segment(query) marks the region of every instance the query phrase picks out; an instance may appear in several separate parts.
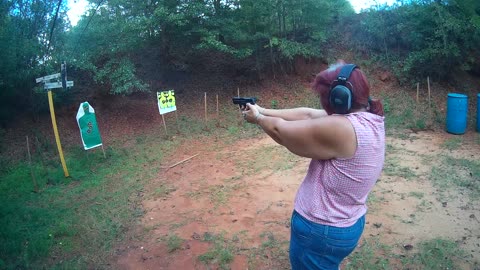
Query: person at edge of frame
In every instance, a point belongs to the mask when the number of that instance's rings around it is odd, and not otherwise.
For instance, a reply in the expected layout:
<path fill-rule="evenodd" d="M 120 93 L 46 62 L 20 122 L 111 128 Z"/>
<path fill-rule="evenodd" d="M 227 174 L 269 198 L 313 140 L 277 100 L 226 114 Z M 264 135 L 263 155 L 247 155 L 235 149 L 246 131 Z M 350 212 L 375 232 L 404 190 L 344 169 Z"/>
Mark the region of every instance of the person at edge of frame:
<path fill-rule="evenodd" d="M 364 229 L 367 209 L 366 201 L 369 193 L 380 176 L 385 158 L 385 134 L 383 106 L 380 100 L 372 100 L 366 76 L 357 66 L 350 64 L 353 68 L 346 79 L 338 76 L 347 65 L 342 60 L 317 75 L 312 85 L 313 90 L 319 94 L 322 110 L 302 107 L 289 109 L 267 109 L 257 105 L 247 104 L 247 108 L 242 113 L 246 121 L 259 125 L 272 139 L 296 155 L 311 159 L 307 173 L 297 192 L 291 222 L 291 233 L 289 253 L 292 270 L 305 269 L 340 269 L 340 264 L 356 247 Z M 339 113 L 333 91 L 339 84 L 348 88 L 351 101 L 347 110 Z"/>

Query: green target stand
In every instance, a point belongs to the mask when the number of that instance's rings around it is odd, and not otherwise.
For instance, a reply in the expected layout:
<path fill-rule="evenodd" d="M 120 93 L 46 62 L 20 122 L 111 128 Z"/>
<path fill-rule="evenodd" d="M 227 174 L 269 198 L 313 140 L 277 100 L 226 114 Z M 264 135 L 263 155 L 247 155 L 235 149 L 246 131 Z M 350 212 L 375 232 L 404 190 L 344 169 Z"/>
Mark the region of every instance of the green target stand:
<path fill-rule="evenodd" d="M 80 133 L 84 149 L 87 150 L 92 149 L 97 147 L 101 147 L 104 156 L 106 159 L 106 156 L 97 122 L 94 108 L 87 102 L 84 102 L 80 104 L 76 117 L 76 118 L 80 131 Z"/>

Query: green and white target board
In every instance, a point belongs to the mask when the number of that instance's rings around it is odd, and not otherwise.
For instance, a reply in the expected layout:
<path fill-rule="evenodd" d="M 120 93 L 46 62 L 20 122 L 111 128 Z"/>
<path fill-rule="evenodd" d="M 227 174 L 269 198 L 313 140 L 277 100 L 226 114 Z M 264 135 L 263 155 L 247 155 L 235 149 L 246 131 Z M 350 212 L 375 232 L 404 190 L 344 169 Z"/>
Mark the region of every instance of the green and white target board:
<path fill-rule="evenodd" d="M 81 137 L 85 151 L 102 145 L 102 141 L 99 130 L 98 125 L 96 120 L 95 111 L 91 105 L 87 102 L 81 103 L 76 116 L 77 121 L 80 131 Z"/>

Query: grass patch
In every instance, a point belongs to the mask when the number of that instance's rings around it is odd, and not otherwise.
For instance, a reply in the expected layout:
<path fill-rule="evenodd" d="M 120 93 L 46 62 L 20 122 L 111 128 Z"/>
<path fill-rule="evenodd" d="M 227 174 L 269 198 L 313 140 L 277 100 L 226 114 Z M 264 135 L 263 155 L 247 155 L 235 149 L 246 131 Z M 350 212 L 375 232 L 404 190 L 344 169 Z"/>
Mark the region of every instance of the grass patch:
<path fill-rule="evenodd" d="M 186 194 L 186 196 L 187 196 L 195 200 L 199 199 L 202 195 L 203 194 L 202 191 L 198 191 L 198 190 L 196 191 L 191 191 Z"/>
<path fill-rule="evenodd" d="M 233 189 L 229 186 L 225 185 L 217 185 L 213 186 L 210 186 L 209 189 L 210 190 L 209 195 L 211 201 L 214 205 L 215 208 L 226 203 L 228 200 L 228 195 L 232 190 Z"/>
<path fill-rule="evenodd" d="M 385 201 L 385 198 L 383 197 L 379 197 L 377 196 L 375 191 L 374 191 L 370 193 L 369 194 L 367 200 L 368 204 L 374 204 L 379 203 Z"/>
<path fill-rule="evenodd" d="M 237 167 L 243 169 L 242 175 L 250 175 L 255 174 L 261 171 L 268 170 L 272 172 L 279 172 L 293 169 L 295 166 L 302 158 L 299 157 L 290 152 L 282 146 L 274 145 L 270 145 L 268 146 L 264 146 L 255 151 L 257 153 L 247 160 L 237 160 Z"/>
<path fill-rule="evenodd" d="M 390 260 L 392 256 L 391 247 L 381 243 L 378 238 L 371 238 L 369 239 L 365 239 L 346 260 L 345 265 L 345 270 L 363 270 L 392 269 L 390 266 Z"/>
<path fill-rule="evenodd" d="M 144 184 L 155 175 L 155 165 L 160 166 L 160 162 L 152 163 L 153 160 L 161 161 L 164 154 L 172 150 L 172 144 L 148 141 L 140 139 L 131 147 L 117 148 L 113 145 L 106 150 L 107 156 L 105 160 L 101 151 L 84 151 L 78 148 L 65 148 L 66 161 L 71 177 L 65 178 L 54 149 L 50 148 L 46 154 L 38 151 L 34 157 L 33 166 L 40 192 L 35 194 L 30 174 L 30 168 L 26 163 L 21 161 L 0 170 L 0 195 L 4 200 L 0 206 L 0 228 L 0 260 L 3 268 L 11 269 L 46 268 L 78 269 L 99 268 L 107 267 L 111 249 L 134 221 L 144 213 L 140 203 Z M 138 170 L 146 165 L 149 170 Z"/>
<path fill-rule="evenodd" d="M 176 188 L 172 186 L 168 186 L 164 184 L 161 184 L 159 187 L 155 188 L 154 192 L 153 193 L 153 197 L 156 198 L 163 198 L 167 197 L 170 193 L 176 191 Z"/>
<path fill-rule="evenodd" d="M 249 261 L 249 269 L 256 269 L 255 262 L 258 261 L 262 261 L 268 258 L 270 262 L 270 269 L 290 269 L 289 254 L 288 250 L 289 246 L 289 241 L 285 240 L 282 240 L 272 232 L 266 231 L 261 234 L 262 242 L 261 246 L 257 248 L 253 248 L 250 252 Z"/>
<path fill-rule="evenodd" d="M 413 191 L 415 192 L 409 192 L 408 195 L 410 197 L 414 197 L 418 199 L 422 199 L 423 198 L 425 194 L 422 192 L 417 192 Z"/>
<path fill-rule="evenodd" d="M 399 165 L 400 161 L 396 158 L 387 157 L 384 167 L 383 171 L 386 175 L 393 176 L 398 176 L 404 178 L 408 180 L 417 177 L 417 175 L 413 170 L 408 167 L 403 166 Z"/>
<path fill-rule="evenodd" d="M 176 250 L 180 249 L 184 241 L 184 240 L 177 236 L 178 235 L 172 234 L 174 235 L 170 235 L 167 240 L 167 248 L 170 253 L 175 251 Z"/>
<path fill-rule="evenodd" d="M 457 262 L 464 261 L 465 253 L 455 242 L 448 240 L 438 238 L 419 243 L 419 252 L 410 257 L 406 257 L 403 261 L 404 269 L 416 269 L 419 265 L 423 269 L 427 270 L 446 269 L 461 269 Z"/>
<path fill-rule="evenodd" d="M 379 196 L 377 195 L 377 191 L 373 191 L 371 192 L 370 192 L 367 198 L 367 204 L 369 208 L 369 211 L 373 212 L 377 210 L 381 203 L 385 201 L 385 199 L 383 196 Z"/>
<path fill-rule="evenodd" d="M 235 180 L 231 180 L 229 179 L 224 183 L 226 184 L 219 185 L 209 186 L 209 192 L 208 192 L 210 200 L 214 205 L 215 210 L 218 206 L 226 204 L 228 201 L 230 193 L 239 189 L 244 184 L 239 182 L 235 182 Z"/>
<path fill-rule="evenodd" d="M 431 209 L 432 207 L 432 203 L 425 200 L 422 200 L 416 207 L 417 211 L 424 212 L 425 212 Z"/>
<path fill-rule="evenodd" d="M 392 152 L 400 151 L 401 149 L 389 143 L 387 143 L 386 146 L 386 152 L 389 153 L 394 153 Z"/>
<path fill-rule="evenodd" d="M 449 156 L 444 156 L 439 165 L 432 167 L 430 178 L 434 184 L 442 190 L 447 190 L 456 187 L 461 187 L 470 195 L 471 199 L 476 200 L 480 199 L 480 161 L 475 160 L 461 159 L 454 158 Z"/>
<path fill-rule="evenodd" d="M 211 130 L 214 130 L 215 124 L 212 120 L 206 122 L 204 118 L 202 122 L 196 117 L 189 116 L 185 115 L 180 116 L 182 117 L 177 118 L 175 122 L 172 123 L 176 128 L 178 134 L 180 134 L 188 138 L 195 136 L 195 134 L 201 134 L 205 133 L 209 134 Z"/>
<path fill-rule="evenodd" d="M 169 227 L 170 230 L 175 230 L 184 226 L 188 224 L 189 222 L 189 220 L 184 220 L 184 221 L 177 223 L 170 224 Z"/>
<path fill-rule="evenodd" d="M 399 129 L 407 129 L 422 130 L 429 129 L 433 127 L 443 126 L 445 121 L 443 116 L 436 104 L 432 103 L 429 107 L 424 101 L 417 104 L 414 98 L 406 91 L 389 91 L 382 93 L 381 98 L 384 106 L 385 118 L 385 123 L 388 135 L 400 135 L 403 133 L 391 133 L 390 130 Z"/>
<path fill-rule="evenodd" d="M 461 269 L 459 263 L 465 261 L 465 251 L 459 248 L 455 242 L 448 240 L 437 238 L 421 242 L 417 246 L 417 251 L 403 251 L 402 254 L 398 254 L 398 251 L 393 251 L 392 247 L 381 243 L 378 237 L 372 237 L 364 240 L 351 255 L 347 257 L 344 263 L 344 269 L 349 270 L 369 270 L 392 269 L 424 269 L 428 270 L 447 269 Z"/>
<path fill-rule="evenodd" d="M 441 146 L 441 148 L 446 149 L 451 151 L 457 149 L 462 145 L 463 141 L 462 137 L 453 137 L 444 141 L 444 142 Z"/>
<path fill-rule="evenodd" d="M 233 261 L 234 257 L 235 248 L 231 241 L 226 240 L 222 234 L 216 235 L 206 232 L 203 240 L 209 242 L 213 243 L 213 248 L 198 257 L 198 259 L 208 265 L 215 264 L 221 269 L 229 269 L 229 264 Z"/>
<path fill-rule="evenodd" d="M 288 257 L 288 252 L 287 254 L 286 250 L 281 248 L 283 245 L 284 247 L 290 242 L 286 241 L 281 241 L 271 232 L 263 232 L 260 236 L 263 240 L 261 247 L 262 247 L 260 254 L 261 253 L 265 253 L 266 250 L 270 250 L 270 253 L 272 253 L 276 256 L 273 257 L 286 256 Z"/>

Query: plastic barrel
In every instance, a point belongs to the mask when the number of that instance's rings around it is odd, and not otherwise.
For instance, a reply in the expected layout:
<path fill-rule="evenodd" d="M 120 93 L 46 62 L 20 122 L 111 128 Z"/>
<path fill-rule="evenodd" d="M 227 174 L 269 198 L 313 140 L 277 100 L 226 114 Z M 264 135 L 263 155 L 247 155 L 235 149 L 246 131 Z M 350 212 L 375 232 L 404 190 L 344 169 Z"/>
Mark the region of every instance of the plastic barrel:
<path fill-rule="evenodd" d="M 477 114 L 476 125 L 476 129 L 479 133 L 480 131 L 480 93 L 478 94 L 477 95 Z"/>
<path fill-rule="evenodd" d="M 447 113 L 446 126 L 447 132 L 454 134 L 464 134 L 467 126 L 468 97 L 466 95 L 455 93 L 449 93 L 447 101 Z"/>

